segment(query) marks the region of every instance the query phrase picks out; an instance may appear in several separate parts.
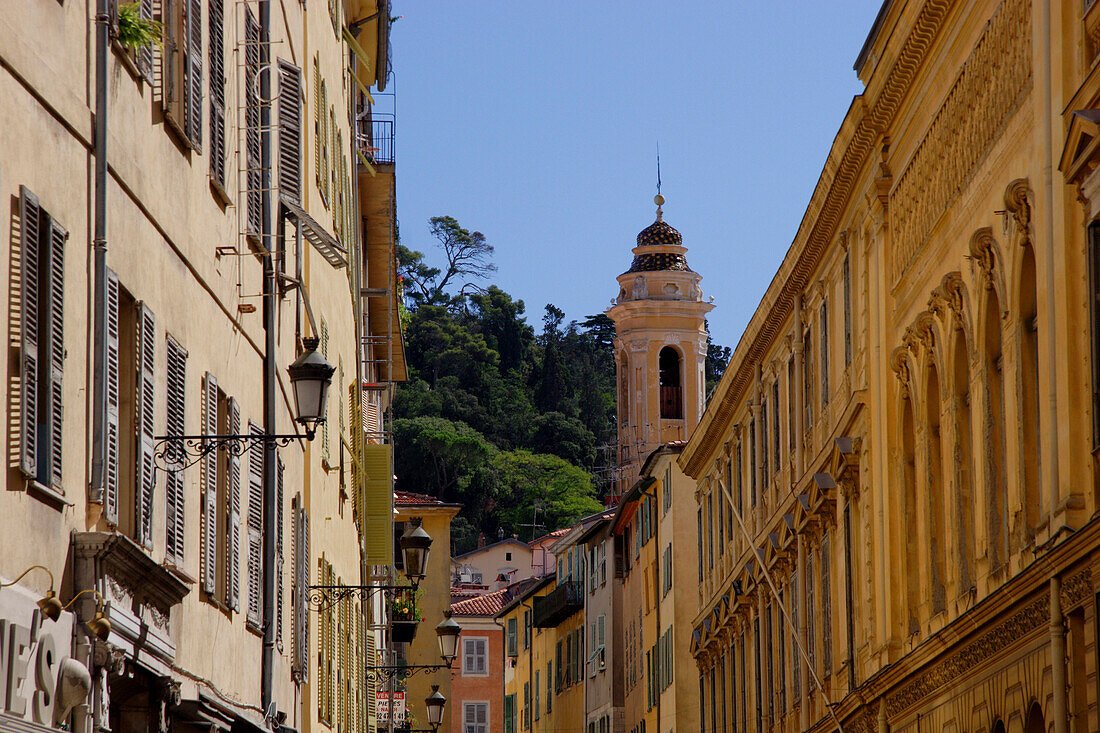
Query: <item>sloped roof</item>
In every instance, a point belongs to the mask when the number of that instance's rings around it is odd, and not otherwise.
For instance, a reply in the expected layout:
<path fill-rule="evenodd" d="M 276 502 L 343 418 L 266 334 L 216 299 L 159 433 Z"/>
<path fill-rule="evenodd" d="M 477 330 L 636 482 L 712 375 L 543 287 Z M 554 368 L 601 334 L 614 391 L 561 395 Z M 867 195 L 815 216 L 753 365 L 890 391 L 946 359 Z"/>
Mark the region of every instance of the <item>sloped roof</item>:
<path fill-rule="evenodd" d="M 502 589 L 452 603 L 450 608 L 453 616 L 476 616 L 493 617 L 502 609 L 506 601 L 511 600 L 508 589 Z"/>

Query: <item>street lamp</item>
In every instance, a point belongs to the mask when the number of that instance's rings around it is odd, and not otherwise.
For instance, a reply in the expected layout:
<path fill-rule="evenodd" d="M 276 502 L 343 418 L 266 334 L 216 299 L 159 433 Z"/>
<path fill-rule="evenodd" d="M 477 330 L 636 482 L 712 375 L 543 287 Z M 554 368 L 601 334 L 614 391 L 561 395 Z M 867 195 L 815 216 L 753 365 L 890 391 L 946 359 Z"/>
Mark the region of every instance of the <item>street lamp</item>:
<path fill-rule="evenodd" d="M 439 685 L 433 685 L 431 694 L 425 700 L 428 724 L 435 730 L 442 722 L 444 708 L 446 704 L 446 698 L 439 691 Z"/>
<path fill-rule="evenodd" d="M 435 627 L 440 653 L 447 666 L 451 665 L 456 657 L 461 627 L 451 616 L 450 608 L 444 611 L 445 619 Z"/>
<path fill-rule="evenodd" d="M 428 557 L 433 540 L 419 525 L 408 529 L 398 540 L 402 555 L 404 567 L 404 572 L 415 587 L 425 577 Z"/>
<path fill-rule="evenodd" d="M 293 391 L 297 416 L 296 421 L 305 427 L 307 440 L 313 440 L 317 425 L 324 423 L 327 404 L 327 395 L 335 369 L 317 350 L 320 340 L 316 337 L 307 337 L 302 340 L 305 350 L 287 369 Z"/>

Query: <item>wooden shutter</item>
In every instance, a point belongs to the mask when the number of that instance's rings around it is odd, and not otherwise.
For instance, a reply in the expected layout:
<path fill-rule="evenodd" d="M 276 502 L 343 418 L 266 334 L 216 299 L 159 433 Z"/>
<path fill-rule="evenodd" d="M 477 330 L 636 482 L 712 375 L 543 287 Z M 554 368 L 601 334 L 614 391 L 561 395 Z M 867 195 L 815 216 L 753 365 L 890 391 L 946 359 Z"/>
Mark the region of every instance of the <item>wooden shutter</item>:
<path fill-rule="evenodd" d="M 39 335 L 40 321 L 39 296 L 39 241 L 40 207 L 38 198 L 24 186 L 20 186 L 20 221 L 22 282 L 21 339 L 21 428 L 20 467 L 28 478 L 37 478 L 39 387 Z"/>
<path fill-rule="evenodd" d="M 320 83 L 320 103 L 318 113 L 319 117 L 320 141 L 320 161 L 318 171 L 318 181 L 323 202 L 327 206 L 331 206 L 330 185 L 331 173 L 329 161 L 329 137 L 330 133 L 328 111 L 328 102 L 327 87 L 323 78 Z"/>
<path fill-rule="evenodd" d="M 314 143 L 316 178 L 319 191 L 323 193 L 322 174 L 323 176 L 322 157 L 323 119 L 321 97 L 322 79 L 319 64 L 319 55 L 315 55 L 314 62 L 313 104 L 314 118 Z"/>
<path fill-rule="evenodd" d="M 280 76 L 278 105 L 279 123 L 279 187 L 281 192 L 298 204 L 301 199 L 301 118 L 302 86 L 301 69 L 284 61 L 279 61 Z"/>
<path fill-rule="evenodd" d="M 65 350 L 63 330 L 64 282 L 64 246 L 69 233 L 50 217 L 42 213 L 40 217 L 40 228 L 45 236 L 41 242 L 39 276 L 48 278 L 45 287 L 40 290 L 40 314 L 44 319 L 44 331 L 38 334 L 48 347 L 48 365 L 46 389 L 43 394 L 47 404 L 40 404 L 39 415 L 40 423 L 45 423 L 44 435 L 48 441 L 45 451 L 40 451 L 40 461 L 44 459 L 48 466 L 39 466 L 40 479 L 49 484 L 54 491 L 64 494 L 62 479 L 63 411 L 63 395 L 62 378 Z"/>
<path fill-rule="evenodd" d="M 105 519 L 110 523 L 117 525 L 119 517 L 119 426 L 120 404 L 120 373 L 119 284 L 117 275 L 109 269 L 106 273 L 105 292 L 106 349 L 105 360 L 106 435 L 103 502 Z"/>
<path fill-rule="evenodd" d="M 259 235 L 262 229 L 262 190 L 263 185 L 261 149 L 260 112 L 261 101 L 258 93 L 256 81 L 260 68 L 260 29 L 251 10 L 246 7 L 245 14 L 245 45 L 244 49 L 245 69 L 245 153 L 247 192 L 247 212 L 246 221 L 248 232 Z"/>
<path fill-rule="evenodd" d="M 161 20 L 163 25 L 161 57 L 161 100 L 163 108 L 170 117 L 173 113 L 174 105 L 178 101 L 177 79 L 178 75 L 177 68 L 181 43 L 178 7 L 180 3 L 188 0 L 161 0 L 162 4 Z"/>
<path fill-rule="evenodd" d="M 247 616 L 248 622 L 258 628 L 262 625 L 262 605 L 261 601 L 262 583 L 263 490 L 264 442 L 256 439 L 250 448 L 249 463 L 247 532 L 248 549 L 247 570 L 248 593 Z M 261 426 L 249 422 L 249 433 L 254 436 L 260 436 L 264 434 Z"/>
<path fill-rule="evenodd" d="M 239 611 L 241 518 L 240 456 L 231 451 L 227 451 L 226 463 L 227 481 L 226 562 L 227 567 L 226 580 L 226 603 L 232 610 Z M 228 433 L 232 435 L 240 435 L 241 415 L 239 403 L 235 398 L 230 398 L 228 406 Z"/>
<path fill-rule="evenodd" d="M 187 352 L 170 336 L 167 341 L 167 376 L 166 435 L 176 437 L 184 435 L 186 398 L 186 366 Z M 169 469 L 166 473 L 166 560 L 180 567 L 184 562 L 185 534 L 185 516 L 183 471 Z M 169 463 L 182 466 L 183 454 L 178 446 L 169 445 L 168 452 Z"/>
<path fill-rule="evenodd" d="M 308 682 L 309 656 L 308 646 L 309 632 L 308 626 L 309 608 L 309 546 L 308 515 L 305 511 L 300 494 L 296 494 L 292 502 L 293 542 L 293 566 L 292 570 L 293 628 L 292 673 L 294 679 L 299 682 Z"/>
<path fill-rule="evenodd" d="M 201 0 L 185 0 L 184 13 L 184 99 L 183 111 L 184 131 L 191 145 L 197 150 L 201 148 L 202 132 L 202 51 Z"/>
<path fill-rule="evenodd" d="M 208 9 L 208 39 L 210 118 L 210 143 L 209 147 L 210 175 L 218 186 L 224 188 L 226 184 L 225 173 L 226 146 L 225 135 L 225 85 L 223 0 L 209 0 Z"/>
<path fill-rule="evenodd" d="M 367 674 L 367 727 L 368 733 L 375 733 L 377 729 L 377 698 L 375 675 Z M 373 667 L 377 665 L 374 632 L 367 629 L 366 634 L 366 667 Z"/>
<path fill-rule="evenodd" d="M 276 641 L 281 652 L 283 646 L 283 585 L 284 553 L 283 549 L 284 523 L 284 472 L 285 466 L 281 457 L 277 453 L 276 488 L 276 553 L 276 571 L 275 575 L 276 591 L 276 604 L 275 608 L 276 628 Z"/>
<path fill-rule="evenodd" d="M 206 447 L 210 449 L 203 458 L 202 474 L 202 519 L 200 551 L 201 559 L 201 587 L 207 594 L 214 594 L 216 585 L 217 513 L 216 509 L 218 461 L 218 451 L 207 443 Z M 216 378 L 207 371 L 203 384 L 203 436 L 214 436 L 218 434 L 218 388 Z"/>
<path fill-rule="evenodd" d="M 155 391 L 154 373 L 155 363 L 155 322 L 152 312 L 145 303 L 138 303 L 136 344 L 137 370 L 136 378 L 137 435 L 135 477 L 135 528 L 137 541 L 149 549 L 153 547 L 152 527 L 156 480 L 154 457 L 155 432 L 154 415 Z"/>
<path fill-rule="evenodd" d="M 361 531 L 366 534 L 367 563 L 387 565 L 393 562 L 393 533 L 383 529 L 391 523 L 393 514 L 392 461 L 392 446 L 385 444 L 361 446 L 362 451 L 364 511 L 360 518 L 363 523 Z"/>

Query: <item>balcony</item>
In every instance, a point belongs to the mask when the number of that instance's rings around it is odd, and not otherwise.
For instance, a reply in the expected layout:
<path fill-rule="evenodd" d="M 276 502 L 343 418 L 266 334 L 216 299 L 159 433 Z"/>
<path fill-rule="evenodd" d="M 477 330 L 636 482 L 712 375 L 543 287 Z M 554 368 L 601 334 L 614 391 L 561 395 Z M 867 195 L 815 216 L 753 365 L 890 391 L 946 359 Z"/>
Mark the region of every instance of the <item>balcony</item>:
<path fill-rule="evenodd" d="M 359 152 L 371 165 L 391 164 L 395 163 L 394 148 L 394 120 L 392 115 L 385 115 L 374 112 L 368 108 L 365 112 L 361 113 L 357 120 L 356 139 Z"/>
<path fill-rule="evenodd" d="M 559 583 L 555 589 L 545 596 L 534 598 L 533 611 L 533 626 L 541 628 L 548 628 L 555 627 L 573 614 L 583 609 L 584 605 L 583 589 L 580 582 L 574 581 Z"/>

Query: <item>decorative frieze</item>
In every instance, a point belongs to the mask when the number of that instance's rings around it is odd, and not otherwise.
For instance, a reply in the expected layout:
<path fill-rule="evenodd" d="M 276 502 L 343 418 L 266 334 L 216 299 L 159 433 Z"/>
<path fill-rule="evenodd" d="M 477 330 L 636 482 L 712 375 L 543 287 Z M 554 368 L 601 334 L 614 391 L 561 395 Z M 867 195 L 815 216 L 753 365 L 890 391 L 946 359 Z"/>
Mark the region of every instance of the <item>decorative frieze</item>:
<path fill-rule="evenodd" d="M 1019 641 L 1049 621 L 1050 595 L 1043 595 L 961 649 L 918 675 L 887 698 L 887 713 L 891 718 L 932 694 L 947 684 L 957 683 L 960 678 L 983 662 Z"/>
<path fill-rule="evenodd" d="M 896 285 L 924 245 L 932 229 L 941 216 L 967 186 L 1010 120 L 1030 91 L 1032 78 L 1030 0 L 1005 0 L 994 14 L 965 63 L 911 159 L 899 177 L 890 198 L 890 224 L 893 249 L 890 280 Z"/>
<path fill-rule="evenodd" d="M 1093 593 L 1090 568 L 1086 568 L 1062 582 L 1060 601 L 1063 613 L 1070 611 L 1087 600 Z"/>

